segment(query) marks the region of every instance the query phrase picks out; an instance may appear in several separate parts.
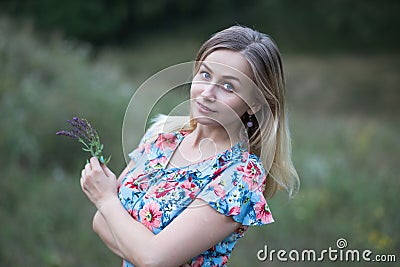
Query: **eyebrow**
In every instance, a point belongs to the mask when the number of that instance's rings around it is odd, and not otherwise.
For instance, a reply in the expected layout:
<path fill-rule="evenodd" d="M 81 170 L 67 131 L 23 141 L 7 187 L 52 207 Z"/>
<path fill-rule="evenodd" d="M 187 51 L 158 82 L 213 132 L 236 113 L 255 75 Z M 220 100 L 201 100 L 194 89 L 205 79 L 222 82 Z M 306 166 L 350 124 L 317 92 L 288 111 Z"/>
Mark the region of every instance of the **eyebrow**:
<path fill-rule="evenodd" d="M 229 75 L 223 75 L 222 77 L 226 79 L 236 80 L 237 82 L 241 84 L 241 82 L 237 77 Z M 204 68 L 205 68 L 211 73 L 212 73 L 212 69 L 206 64 L 204 62 L 200 65 L 204 66 Z"/>

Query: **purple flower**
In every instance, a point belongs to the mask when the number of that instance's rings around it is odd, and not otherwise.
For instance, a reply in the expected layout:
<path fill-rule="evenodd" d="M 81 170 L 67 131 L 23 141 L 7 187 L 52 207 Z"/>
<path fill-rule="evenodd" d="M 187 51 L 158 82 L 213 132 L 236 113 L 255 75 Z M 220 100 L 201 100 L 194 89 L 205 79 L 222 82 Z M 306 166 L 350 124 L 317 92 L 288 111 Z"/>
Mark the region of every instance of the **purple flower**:
<path fill-rule="evenodd" d="M 102 153 L 103 148 L 103 144 L 101 144 L 99 136 L 97 132 L 87 120 L 83 118 L 74 117 L 72 120 L 66 120 L 72 127 L 72 131 L 60 131 L 56 133 L 57 135 L 70 137 L 75 139 L 79 142 L 83 144 L 83 150 L 91 153 L 91 155 L 98 158 L 101 163 L 107 164 L 110 160 L 111 156 L 105 159 Z"/>

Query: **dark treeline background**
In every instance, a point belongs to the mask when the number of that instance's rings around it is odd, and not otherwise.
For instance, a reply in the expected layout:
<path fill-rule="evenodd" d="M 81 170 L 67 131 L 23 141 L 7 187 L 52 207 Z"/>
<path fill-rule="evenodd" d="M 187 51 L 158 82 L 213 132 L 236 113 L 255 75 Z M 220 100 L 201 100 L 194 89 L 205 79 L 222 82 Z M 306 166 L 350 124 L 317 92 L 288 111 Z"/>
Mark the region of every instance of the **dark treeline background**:
<path fill-rule="evenodd" d="M 4 12 L 19 18 L 31 18 L 37 27 L 42 30 L 61 31 L 67 36 L 90 42 L 95 45 L 118 44 L 131 44 L 151 34 L 174 34 L 184 31 L 185 36 L 191 35 L 205 37 L 216 30 L 214 25 L 223 25 L 239 23 L 243 23 L 249 26 L 257 26 L 258 30 L 270 33 L 282 42 L 285 49 L 295 51 L 322 52 L 344 50 L 356 52 L 362 52 L 374 50 L 382 51 L 398 50 L 398 35 L 400 2 L 395 0 L 352 0 L 301 0 L 297 1 L 287 0 L 250 0 L 246 1 L 238 0 L 205 0 L 201 1 L 167 0 L 146 1 L 138 0 L 88 0 L 84 1 L 74 0 L 61 2 L 48 0 L 22 1 L 4 0 L 0 4 L 0 9 Z"/>
<path fill-rule="evenodd" d="M 400 261 L 399 165 L 400 145 L 400 51 L 398 30 L 400 26 L 400 0 L 250 0 L 246 1 L 210 0 L 197 1 L 175 0 L 74 0 L 64 1 L 42 0 L 0 0 L 0 266 L 92 267 L 121 266 L 121 260 L 110 252 L 92 230 L 91 222 L 95 209 L 80 190 L 79 175 L 88 156 L 77 142 L 55 135 L 56 131 L 68 128 L 66 120 L 76 116 L 87 118 L 99 132 L 107 155 L 113 155 L 109 167 L 117 174 L 126 166 L 125 155 L 135 146 L 143 133 L 143 126 L 134 118 L 145 117 L 142 107 L 152 107 L 154 112 L 167 113 L 188 98 L 187 88 L 172 91 L 157 102 L 135 103 L 133 117 L 126 119 L 134 125 L 125 132 L 131 142 L 125 151 L 121 144 L 125 111 L 136 90 L 152 75 L 172 65 L 193 60 L 202 42 L 215 32 L 235 24 L 243 24 L 272 35 L 281 50 L 286 78 L 286 92 L 293 149 L 293 160 L 301 180 L 301 189 L 297 196 L 289 201 L 285 192 L 278 193 L 269 203 L 276 222 L 268 226 L 250 228 L 233 252 L 229 267 L 258 266 L 286 266 L 287 262 L 258 260 L 256 253 L 267 245 L 269 250 L 314 249 L 318 252 L 331 247 L 335 249 L 338 238 L 346 238 L 349 249 L 371 250 L 374 254 L 395 254 Z M 326 257 L 324 262 L 297 261 L 294 266 L 398 266 L 393 263 L 331 261 Z"/>

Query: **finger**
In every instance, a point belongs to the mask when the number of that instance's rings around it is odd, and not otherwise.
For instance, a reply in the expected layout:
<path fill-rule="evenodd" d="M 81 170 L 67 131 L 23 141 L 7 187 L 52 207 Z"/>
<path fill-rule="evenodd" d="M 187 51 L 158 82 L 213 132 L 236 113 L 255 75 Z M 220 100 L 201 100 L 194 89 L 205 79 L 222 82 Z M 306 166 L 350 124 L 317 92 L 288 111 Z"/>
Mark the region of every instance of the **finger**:
<path fill-rule="evenodd" d="M 82 190 L 84 190 L 84 178 L 82 177 L 81 176 L 80 183 Z"/>
<path fill-rule="evenodd" d="M 92 171 L 92 168 L 91 163 L 87 163 L 85 166 L 85 170 L 84 168 L 85 172 L 86 176 L 88 174 Z"/>
<path fill-rule="evenodd" d="M 90 160 L 90 161 L 92 165 L 93 171 L 95 170 L 99 172 L 100 173 L 102 173 L 108 177 L 113 173 L 104 165 L 106 164 L 100 163 L 100 162 L 97 157 L 92 157 Z"/>
<path fill-rule="evenodd" d="M 113 174 L 111 170 L 104 164 L 100 164 L 101 167 L 103 171 L 107 177 L 111 177 Z"/>
<path fill-rule="evenodd" d="M 100 163 L 97 157 L 94 157 L 90 158 L 90 163 L 92 167 L 92 171 L 95 171 L 100 173 L 102 173 L 100 172 L 105 173 L 103 168 L 102 168 Z"/>
<path fill-rule="evenodd" d="M 98 159 L 96 158 L 98 157 L 91 157 L 90 160 L 91 165 L 92 163 L 93 168 L 100 168 L 100 164 Z"/>
<path fill-rule="evenodd" d="M 82 178 L 86 176 L 86 172 L 85 167 L 81 172 L 81 178 Z"/>

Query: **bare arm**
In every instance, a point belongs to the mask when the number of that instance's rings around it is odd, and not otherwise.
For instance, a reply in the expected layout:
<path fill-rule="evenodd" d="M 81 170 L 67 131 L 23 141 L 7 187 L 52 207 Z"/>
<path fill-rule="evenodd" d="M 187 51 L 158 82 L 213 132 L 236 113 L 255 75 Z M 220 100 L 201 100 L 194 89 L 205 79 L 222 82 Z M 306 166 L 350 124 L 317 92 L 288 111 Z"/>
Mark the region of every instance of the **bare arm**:
<path fill-rule="evenodd" d="M 110 229 L 101 213 L 97 211 L 94 216 L 93 221 L 93 229 L 98 235 L 102 240 L 104 243 L 113 253 L 122 258 L 124 258 L 121 252 L 118 247 L 113 235 Z"/>
<path fill-rule="evenodd" d="M 93 229 L 99 236 L 111 251 L 120 257 L 123 258 L 123 256 L 118 247 L 112 233 L 103 216 L 99 211 L 96 211 L 96 212 L 93 218 Z M 127 166 L 121 173 L 117 180 L 118 187 L 119 185 L 120 187 L 122 180 L 131 169 L 135 166 L 135 162 L 134 161 L 130 161 Z"/>
<path fill-rule="evenodd" d="M 217 212 L 202 200 L 196 200 L 170 224 L 157 235 L 154 234 L 140 223 L 132 219 L 129 215 L 123 208 L 118 199 L 110 199 L 101 207 L 100 212 L 105 219 L 123 257 L 137 266 L 177 266 L 198 255 L 224 239 L 236 229 L 241 226 L 230 218 Z"/>
<path fill-rule="evenodd" d="M 137 266 L 177 266 L 198 255 L 219 242 L 225 238 L 239 227 L 240 223 L 234 222 L 231 218 L 221 214 L 216 211 L 202 200 L 197 199 L 163 230 L 159 234 L 155 235 L 143 225 L 132 218 L 124 209 L 116 195 L 112 191 L 107 183 L 112 184 L 112 179 L 116 185 L 115 178 L 109 170 L 103 167 L 104 173 L 101 175 L 102 170 L 96 159 L 91 161 L 93 167 L 92 171 L 88 169 L 86 174 L 82 178 L 82 188 L 89 198 L 96 206 L 103 217 L 116 244 L 114 244 L 121 256 Z M 95 230 L 101 222 L 95 217 Z M 104 234 L 100 231 L 100 237 Z"/>

